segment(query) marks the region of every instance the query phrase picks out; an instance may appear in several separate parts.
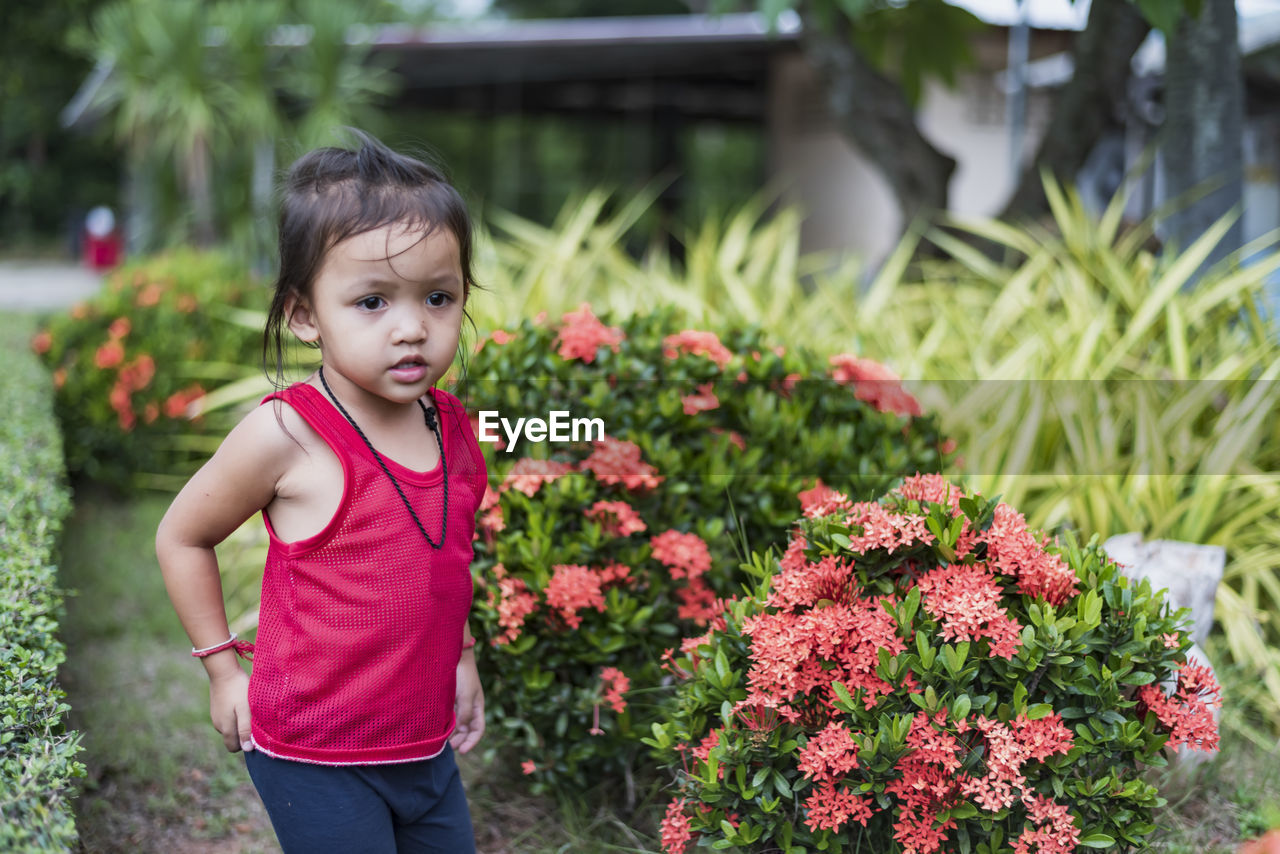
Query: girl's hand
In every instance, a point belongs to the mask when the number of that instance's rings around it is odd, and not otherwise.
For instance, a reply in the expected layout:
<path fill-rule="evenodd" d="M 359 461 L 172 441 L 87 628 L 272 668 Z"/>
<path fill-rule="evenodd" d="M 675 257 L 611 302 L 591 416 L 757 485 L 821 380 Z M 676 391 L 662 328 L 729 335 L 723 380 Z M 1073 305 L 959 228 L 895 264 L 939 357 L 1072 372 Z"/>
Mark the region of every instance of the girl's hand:
<path fill-rule="evenodd" d="M 474 649 L 463 650 L 457 669 L 455 703 L 456 726 L 448 741 L 455 751 L 462 754 L 469 752 L 479 741 L 484 732 L 484 698 L 475 661 Z"/>
<path fill-rule="evenodd" d="M 223 673 L 210 676 L 210 694 L 211 716 L 214 728 L 221 734 L 228 751 L 252 750 L 250 715 L 248 701 L 249 676 L 237 664 Z"/>

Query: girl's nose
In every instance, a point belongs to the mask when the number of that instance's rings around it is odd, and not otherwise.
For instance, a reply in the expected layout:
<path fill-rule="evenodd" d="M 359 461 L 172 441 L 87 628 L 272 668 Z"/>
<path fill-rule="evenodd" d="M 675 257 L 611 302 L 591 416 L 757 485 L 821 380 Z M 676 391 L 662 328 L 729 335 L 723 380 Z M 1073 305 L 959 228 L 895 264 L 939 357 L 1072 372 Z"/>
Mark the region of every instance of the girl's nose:
<path fill-rule="evenodd" d="M 396 341 L 405 342 L 416 342 L 426 339 L 426 323 L 425 314 L 407 309 L 398 315 L 395 330 Z"/>

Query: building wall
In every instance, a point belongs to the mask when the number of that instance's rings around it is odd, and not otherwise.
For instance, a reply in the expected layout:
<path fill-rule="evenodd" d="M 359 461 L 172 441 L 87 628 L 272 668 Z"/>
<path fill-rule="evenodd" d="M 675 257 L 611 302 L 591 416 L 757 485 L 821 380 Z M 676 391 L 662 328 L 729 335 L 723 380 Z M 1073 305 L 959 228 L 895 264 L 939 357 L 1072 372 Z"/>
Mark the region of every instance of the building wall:
<path fill-rule="evenodd" d="M 808 214 L 802 229 L 803 250 L 850 249 L 869 265 L 877 265 L 892 249 L 901 231 L 901 215 L 888 182 L 835 128 L 827 116 L 819 82 L 801 54 L 776 57 L 770 99 L 769 143 L 771 176 L 785 188 L 784 199 L 800 206 Z M 1010 159 L 1010 141 L 1005 119 L 1006 97 L 998 87 L 995 72 L 983 70 L 964 75 L 953 90 L 931 83 L 919 109 L 919 123 L 924 134 L 936 147 L 958 160 L 949 188 L 950 210 L 956 214 L 981 216 L 998 214 L 1014 189 L 1014 175 Z M 1043 136 L 1051 105 L 1049 96 L 1033 91 L 1028 98 L 1023 154 L 1030 159 Z"/>

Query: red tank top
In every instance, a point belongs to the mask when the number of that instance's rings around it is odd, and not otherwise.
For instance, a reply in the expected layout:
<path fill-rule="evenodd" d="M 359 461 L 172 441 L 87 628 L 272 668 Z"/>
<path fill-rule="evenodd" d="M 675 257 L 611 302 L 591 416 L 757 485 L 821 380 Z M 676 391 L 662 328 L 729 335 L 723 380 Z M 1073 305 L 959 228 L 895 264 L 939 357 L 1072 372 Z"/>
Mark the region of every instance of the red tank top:
<path fill-rule="evenodd" d="M 439 754 L 454 726 L 455 677 L 464 626 L 472 603 L 471 559 L 475 517 L 487 480 L 485 464 L 461 403 L 449 393 L 435 392 L 449 477 L 447 537 L 439 551 L 425 541 L 394 487 L 358 434 L 319 389 L 300 383 L 268 397 L 288 404 L 321 436 L 341 461 L 345 478 L 343 497 L 333 517 L 319 534 L 289 544 L 278 539 L 264 512 L 269 538 L 249 696 L 254 744 L 270 756 L 333 765 L 408 762 Z M 383 457 L 430 536 L 438 542 L 442 522 L 443 488 L 440 464 L 430 472 L 416 472 Z M 423 442 L 436 441 L 424 424 Z"/>

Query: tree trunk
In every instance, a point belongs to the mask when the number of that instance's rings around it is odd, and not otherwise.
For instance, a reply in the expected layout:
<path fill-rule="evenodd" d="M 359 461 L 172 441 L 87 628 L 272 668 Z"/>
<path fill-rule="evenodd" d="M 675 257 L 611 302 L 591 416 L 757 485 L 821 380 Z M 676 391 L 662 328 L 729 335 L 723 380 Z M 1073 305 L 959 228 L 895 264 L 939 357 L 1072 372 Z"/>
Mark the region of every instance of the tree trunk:
<path fill-rule="evenodd" d="M 216 241 L 216 228 L 214 220 L 211 162 L 212 157 L 207 137 L 199 133 L 193 141 L 191 149 L 185 157 L 184 178 L 194 217 L 194 238 L 196 245 L 202 248 L 212 247 Z"/>
<path fill-rule="evenodd" d="M 1166 117 L 1162 133 L 1164 140 L 1162 155 L 1167 198 L 1180 205 L 1168 219 L 1169 241 L 1185 248 L 1210 226 L 1242 202 L 1243 176 L 1244 89 L 1238 44 L 1238 23 L 1234 0 L 1205 0 L 1198 19 L 1184 15 L 1168 43 L 1165 86 Z M 1208 267 L 1242 245 L 1242 228 L 1239 219 L 1205 263 Z"/>
<path fill-rule="evenodd" d="M 1040 174 L 1045 170 L 1062 182 L 1073 182 L 1090 152 L 1108 129 L 1120 129 L 1132 56 L 1150 31 L 1150 25 L 1131 0 L 1093 0 L 1085 29 L 1076 40 L 1073 48 L 1074 74 L 1059 95 L 1048 127 L 1032 164 L 1023 172 L 1019 184 L 1002 214 L 1002 218 L 1039 216 L 1048 209 Z"/>
<path fill-rule="evenodd" d="M 835 32 L 825 30 L 806 5 L 802 3 L 802 49 L 823 82 L 830 116 L 840 131 L 887 179 L 898 201 L 906 224 L 918 217 L 928 217 L 947 208 L 949 180 L 956 166 L 954 159 L 936 149 L 920 132 L 914 111 L 900 85 L 873 68 L 854 46 L 845 16 L 835 16 L 838 22 Z"/>

